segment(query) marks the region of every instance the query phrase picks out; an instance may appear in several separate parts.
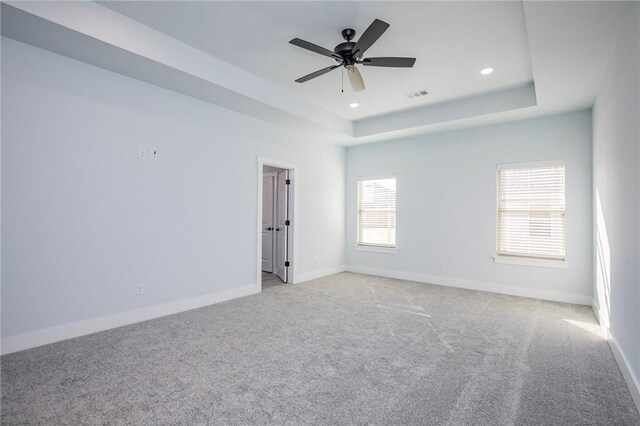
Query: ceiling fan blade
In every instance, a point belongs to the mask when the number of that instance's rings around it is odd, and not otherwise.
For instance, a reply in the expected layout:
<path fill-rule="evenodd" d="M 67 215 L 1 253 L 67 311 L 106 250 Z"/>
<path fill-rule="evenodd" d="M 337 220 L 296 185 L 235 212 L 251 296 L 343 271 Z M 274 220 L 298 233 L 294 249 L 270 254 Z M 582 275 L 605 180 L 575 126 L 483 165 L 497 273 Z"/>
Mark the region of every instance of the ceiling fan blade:
<path fill-rule="evenodd" d="M 313 72 L 294 81 L 298 83 L 303 83 L 312 79 L 320 76 L 329 72 L 334 69 L 339 67 L 341 65 L 335 65 Z"/>
<path fill-rule="evenodd" d="M 329 50 L 320 46 L 314 44 L 298 38 L 293 38 L 289 43 L 307 50 L 329 57 L 342 60 L 340 56 Z"/>
<path fill-rule="evenodd" d="M 405 67 L 409 68 L 413 66 L 417 58 L 395 57 L 375 57 L 373 58 L 367 58 L 363 59 L 362 64 L 366 66 L 391 67 Z"/>
<path fill-rule="evenodd" d="M 352 50 L 352 54 L 357 57 L 361 57 L 364 53 L 367 50 L 374 44 L 387 29 L 390 25 L 382 20 L 376 19 L 373 22 L 365 31 L 360 37 L 355 45 Z"/>
<path fill-rule="evenodd" d="M 363 79 L 359 71 L 355 66 L 350 66 L 352 67 L 347 68 L 347 73 L 352 89 L 356 92 L 363 90 L 365 87 Z"/>

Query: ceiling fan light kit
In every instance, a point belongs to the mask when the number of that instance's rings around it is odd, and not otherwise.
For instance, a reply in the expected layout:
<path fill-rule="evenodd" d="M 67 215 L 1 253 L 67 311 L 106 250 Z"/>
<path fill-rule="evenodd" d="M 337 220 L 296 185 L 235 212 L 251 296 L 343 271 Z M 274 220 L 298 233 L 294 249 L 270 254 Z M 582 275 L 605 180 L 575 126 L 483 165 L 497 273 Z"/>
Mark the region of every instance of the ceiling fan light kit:
<path fill-rule="evenodd" d="M 337 45 L 333 51 L 298 38 L 291 39 L 290 43 L 297 46 L 334 59 L 339 64 L 327 67 L 297 79 L 296 82 L 303 83 L 327 73 L 341 66 L 346 69 L 350 84 L 354 91 L 362 91 L 365 87 L 363 79 L 356 65 L 384 67 L 412 68 L 415 62 L 416 58 L 394 57 L 385 57 L 363 58 L 364 53 L 372 46 L 389 27 L 389 24 L 376 18 L 360 37 L 356 43 L 352 41 L 356 33 L 354 29 L 348 28 L 343 30 L 341 34 L 346 41 Z"/>
<path fill-rule="evenodd" d="M 357 92 L 365 89 L 364 81 L 358 69 L 353 65 L 347 65 L 346 67 L 347 71 L 347 75 L 349 79 L 351 85 L 354 91 Z"/>

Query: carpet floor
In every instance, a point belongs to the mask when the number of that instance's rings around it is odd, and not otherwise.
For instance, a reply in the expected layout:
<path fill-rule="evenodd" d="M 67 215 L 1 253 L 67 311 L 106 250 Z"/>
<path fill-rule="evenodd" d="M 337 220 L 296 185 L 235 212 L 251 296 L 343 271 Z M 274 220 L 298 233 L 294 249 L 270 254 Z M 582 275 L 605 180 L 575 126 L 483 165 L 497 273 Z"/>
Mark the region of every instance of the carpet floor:
<path fill-rule="evenodd" d="M 354 424 L 513 425 L 640 425 L 640 418 L 606 341 L 600 336 L 591 308 L 347 273 L 343 273 L 299 285 L 279 285 L 264 290 L 261 294 L 3 356 L 1 360 L 2 424 L 67 424 Z"/>

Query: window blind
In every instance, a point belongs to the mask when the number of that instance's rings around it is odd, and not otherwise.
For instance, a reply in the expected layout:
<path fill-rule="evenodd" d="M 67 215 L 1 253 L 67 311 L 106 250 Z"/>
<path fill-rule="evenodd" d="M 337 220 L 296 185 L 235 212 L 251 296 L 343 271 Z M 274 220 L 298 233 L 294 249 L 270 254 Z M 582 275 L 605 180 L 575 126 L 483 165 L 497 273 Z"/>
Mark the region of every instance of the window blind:
<path fill-rule="evenodd" d="M 545 166 L 499 167 L 497 173 L 498 200 L 497 237 L 497 255 L 504 255 L 565 260 L 565 168 L 561 163 Z"/>
<path fill-rule="evenodd" d="M 363 245 L 390 247 L 395 247 L 396 229 L 396 178 L 381 178 L 379 179 L 360 179 L 358 182 L 358 244 Z"/>

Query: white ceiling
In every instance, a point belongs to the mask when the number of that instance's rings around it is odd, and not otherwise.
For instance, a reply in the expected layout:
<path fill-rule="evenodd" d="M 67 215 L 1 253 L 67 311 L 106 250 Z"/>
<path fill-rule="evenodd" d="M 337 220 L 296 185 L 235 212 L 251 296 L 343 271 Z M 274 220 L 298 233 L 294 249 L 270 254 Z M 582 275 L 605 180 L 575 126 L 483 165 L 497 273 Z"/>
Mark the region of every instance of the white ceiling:
<path fill-rule="evenodd" d="M 99 3 L 122 14 L 291 91 L 309 101 L 351 120 L 363 118 L 526 84 L 533 81 L 522 2 L 216 2 L 118 1 Z M 340 31 L 347 27 L 356 29 L 356 39 L 376 17 L 392 25 L 365 56 L 408 56 L 417 58 L 416 65 L 411 69 L 360 67 L 367 89 L 354 94 L 345 77 L 345 93 L 341 92 L 341 71 L 337 70 L 303 84 L 295 83 L 294 79 L 333 64 L 333 60 L 288 44 L 289 39 L 298 37 L 331 49 L 343 41 Z M 404 94 L 427 88 L 429 96 L 407 100 Z M 496 71 L 491 76 L 480 76 L 479 69 L 491 65 Z M 347 106 L 354 100 L 361 105 L 356 110 Z"/>
<path fill-rule="evenodd" d="M 630 2 L 604 1 L 526 1 L 494 2 L 315 2 L 307 1 L 285 2 L 152 2 L 130 1 L 115 2 L 63 1 L 58 2 L 2 1 L 2 35 L 239 112 L 324 141 L 348 145 L 400 138 L 591 108 L 613 53 L 620 31 L 628 20 Z M 331 64 L 331 60 L 288 44 L 294 36 L 331 48 L 340 41 L 340 30 L 351 25 L 360 33 L 377 17 L 392 25 L 367 54 L 378 56 L 416 56 L 418 61 L 413 69 L 362 68 L 367 90 L 354 95 L 347 83 L 344 94 L 340 93 L 340 73 L 336 71 L 305 84 L 293 83 L 296 78 Z M 426 88 L 431 94 L 423 98 L 407 99 L 402 94 Z M 479 76 L 479 68 L 491 65 L 497 70 L 488 77 Z M 352 100 L 362 105 L 354 111 L 346 106 Z"/>

